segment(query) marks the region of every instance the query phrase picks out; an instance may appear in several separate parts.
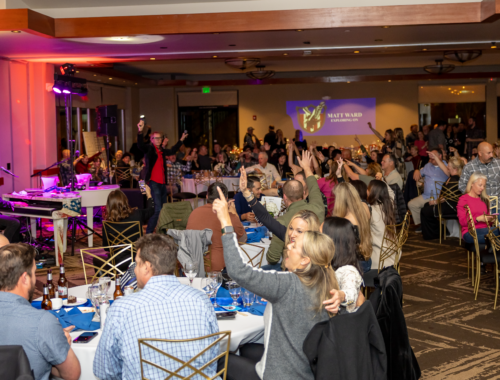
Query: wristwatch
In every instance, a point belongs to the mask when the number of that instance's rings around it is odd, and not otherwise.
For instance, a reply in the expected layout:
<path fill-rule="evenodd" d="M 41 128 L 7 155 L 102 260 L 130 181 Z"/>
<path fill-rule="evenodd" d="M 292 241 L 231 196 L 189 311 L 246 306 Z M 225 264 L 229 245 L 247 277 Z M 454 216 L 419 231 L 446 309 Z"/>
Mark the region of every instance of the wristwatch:
<path fill-rule="evenodd" d="M 235 232 L 233 226 L 227 226 L 223 228 L 222 227 L 221 231 L 223 235 L 231 233 L 234 233 Z"/>

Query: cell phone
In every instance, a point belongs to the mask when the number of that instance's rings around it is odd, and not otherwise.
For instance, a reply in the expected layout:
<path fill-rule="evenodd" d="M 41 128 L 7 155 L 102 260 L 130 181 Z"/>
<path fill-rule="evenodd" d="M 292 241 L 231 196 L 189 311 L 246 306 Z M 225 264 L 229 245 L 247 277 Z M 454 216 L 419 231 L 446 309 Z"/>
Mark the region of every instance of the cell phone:
<path fill-rule="evenodd" d="M 139 186 L 142 194 L 145 194 L 146 193 L 145 182 L 144 180 L 140 180 L 139 182 Z"/>
<path fill-rule="evenodd" d="M 73 340 L 73 343 L 88 343 L 98 335 L 98 332 L 85 332 Z"/>
<path fill-rule="evenodd" d="M 146 119 L 145 115 L 140 115 L 140 120 L 144 121 L 144 124 L 146 124 Z"/>
<path fill-rule="evenodd" d="M 216 317 L 218 320 L 223 319 L 235 319 L 237 312 L 223 312 L 221 313 L 216 313 Z"/>

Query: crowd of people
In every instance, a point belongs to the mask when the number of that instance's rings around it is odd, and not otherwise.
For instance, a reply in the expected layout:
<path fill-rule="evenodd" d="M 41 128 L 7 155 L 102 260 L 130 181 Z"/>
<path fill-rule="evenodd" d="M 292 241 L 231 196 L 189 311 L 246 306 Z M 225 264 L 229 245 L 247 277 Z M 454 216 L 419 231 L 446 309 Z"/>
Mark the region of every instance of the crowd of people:
<path fill-rule="evenodd" d="M 229 160 L 231 149 L 215 144 L 213 155 L 209 157 L 206 145 L 191 149 L 184 146 L 185 134 L 169 149 L 167 140 L 160 132 L 152 132 L 147 143 L 143 135 L 144 121 L 139 122 L 137 141 L 132 148 L 136 161 L 144 160 L 143 177 L 147 185 L 148 204 L 145 210 L 134 210 L 120 189 L 109 194 L 106 214 L 109 221 L 139 221 L 147 227 L 145 236 L 136 241 L 135 276 L 142 291 L 116 301 L 110 309 L 94 362 L 94 373 L 100 380 L 141 378 L 137 338 L 191 339 L 218 332 L 218 326 L 212 304 L 202 292 L 179 283 L 174 274 L 177 266 L 177 248 L 167 236 L 154 232 L 161 209 L 169 193 L 180 190 L 174 178 L 193 169 L 208 170 L 221 163 L 239 174 L 239 192 L 230 200 L 228 188 L 221 182 L 212 183 L 207 189 L 206 204 L 190 213 L 187 230 L 212 230 L 211 258 L 213 271 L 226 270 L 231 279 L 269 302 L 265 316 L 264 344 L 250 343 L 240 347 L 240 355 L 230 354 L 227 379 L 314 379 L 311 367 L 303 348 L 307 334 L 317 324 L 343 313 L 356 313 L 366 300 L 361 290 L 364 274 L 370 270 L 391 267 L 397 257 L 381 260 L 382 243 L 387 226 L 397 224 L 408 207 L 414 223 L 425 239 L 435 239 L 439 230 L 438 211 L 458 219 L 464 240 L 469 243 L 467 205 L 475 222 L 479 241 L 483 243 L 489 226 L 497 217 L 489 212 L 490 196 L 498 196 L 500 185 L 500 149 L 484 141 L 484 131 L 475 128 L 475 121 L 471 117 L 468 127 L 437 122 L 436 128 L 411 126 L 411 132 L 405 137 L 402 129 L 387 130 L 383 136 L 369 125 L 369 129 L 381 140 L 381 146 L 367 148 L 360 143 L 361 154 L 354 159 L 353 150 L 318 146 L 314 141 L 308 144 L 299 130 L 291 142 L 272 126 L 261 142 L 250 126 L 246 134 L 242 151 L 237 160 Z M 71 348 L 69 329 L 63 329 L 51 315 L 30 306 L 35 287 L 34 250 L 29 245 L 4 243 L 0 251 L 0 316 L 6 333 L 0 334 L 0 344 L 22 344 L 37 378 L 47 380 L 50 373 L 68 379 L 79 379 L 80 366 Z M 239 244 L 247 240 L 245 221 L 258 222 L 274 234 L 266 256 L 268 264 L 259 269 L 246 264 L 246 257 Z M 97 154 L 93 157 L 80 157 L 73 163 L 77 171 L 105 177 Z M 287 212 L 276 218 L 272 217 L 260 201 L 263 194 L 282 197 Z M 178 358 L 190 358 L 203 349 L 198 341 L 184 343 L 180 348 L 163 347 Z M 214 348 L 197 358 L 193 365 L 200 367 L 219 354 Z M 116 152 L 117 167 L 130 164 L 130 154 Z M 225 363 L 218 361 L 207 367 L 206 374 L 213 377 Z M 448 192 L 460 193 L 458 203 L 439 195 Z"/>

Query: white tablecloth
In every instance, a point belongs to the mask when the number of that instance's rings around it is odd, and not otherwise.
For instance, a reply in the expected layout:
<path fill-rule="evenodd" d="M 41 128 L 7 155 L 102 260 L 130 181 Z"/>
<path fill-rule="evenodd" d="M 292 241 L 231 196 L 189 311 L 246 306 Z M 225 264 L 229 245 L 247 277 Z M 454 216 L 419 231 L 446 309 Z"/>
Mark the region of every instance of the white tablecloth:
<path fill-rule="evenodd" d="M 196 194 L 205 191 L 207 191 L 208 187 L 202 184 L 195 186 L 195 179 L 190 179 L 182 178 L 182 190 L 185 192 L 190 192 Z M 233 191 L 237 192 L 239 189 L 239 178 L 226 177 L 222 177 L 222 181 L 227 187 L 229 191 Z M 196 207 L 203 206 L 204 200 L 200 199 Z M 194 200 L 190 200 L 194 208 Z"/>
<path fill-rule="evenodd" d="M 231 331 L 230 343 L 230 350 L 233 352 L 237 350 L 239 346 L 246 343 L 255 342 L 263 343 L 264 327 L 264 321 L 262 316 L 256 316 L 245 312 L 245 315 L 239 314 L 232 320 L 222 320 L 218 321 L 219 327 L 219 331 Z M 80 380 L 94 380 L 98 379 L 93 375 L 93 362 L 98 343 L 102 334 L 102 330 L 97 330 L 98 336 L 88 343 L 84 344 L 72 344 L 73 349 L 80 362 L 81 368 L 81 373 Z M 85 298 L 88 286 L 83 285 L 69 289 L 69 294 L 78 297 Z M 192 285 L 200 290 L 201 278 L 195 278 Z M 181 283 L 188 284 L 188 278 L 178 278 Z M 83 331 L 71 333 L 73 339 L 80 335 Z M 114 284 L 112 284 L 109 295 L 111 298 L 114 291 Z M 221 345 L 225 346 L 224 340 Z"/>

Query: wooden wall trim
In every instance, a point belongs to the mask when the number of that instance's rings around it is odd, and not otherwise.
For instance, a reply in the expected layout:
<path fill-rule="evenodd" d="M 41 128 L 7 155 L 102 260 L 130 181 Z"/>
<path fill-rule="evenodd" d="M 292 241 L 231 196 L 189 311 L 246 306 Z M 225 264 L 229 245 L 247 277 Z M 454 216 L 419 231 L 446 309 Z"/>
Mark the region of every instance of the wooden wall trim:
<path fill-rule="evenodd" d="M 55 37 L 55 19 L 29 9 L 5 9 L 0 11 L 0 31 L 19 30 L 33 34 L 40 35 L 46 37 Z"/>
<path fill-rule="evenodd" d="M 500 17 L 500 0 L 484 0 L 480 2 L 437 4 L 332 8 L 295 10 L 239 12 L 196 14 L 105 17 L 94 17 L 54 19 L 29 9 L 10 9 L 0 10 L 0 30 L 20 30 L 49 37 L 65 38 L 98 37 L 144 34 L 154 35 L 167 34 L 179 34 L 264 31 L 307 29 L 323 29 L 327 28 L 420 25 L 492 22 Z"/>
<path fill-rule="evenodd" d="M 363 82 L 375 82 L 384 81 L 382 82 L 411 81 L 442 80 L 457 79 L 500 78 L 500 71 L 496 72 L 460 73 L 451 73 L 444 75 L 417 74 L 393 75 L 365 75 L 318 77 L 286 78 L 274 78 L 263 80 L 253 80 L 249 79 L 233 80 L 194 81 L 184 80 L 162 80 L 157 82 L 158 86 L 187 87 L 191 87 L 196 88 L 204 86 L 230 86 L 253 85 L 304 84 L 330 83 Z"/>
<path fill-rule="evenodd" d="M 478 23 L 482 21 L 481 14 L 481 3 L 453 3 L 447 4 L 357 7 L 299 10 L 243 12 L 175 15 L 79 18 L 56 19 L 56 37 L 63 38 L 96 37 L 141 34 L 176 34 L 230 32 L 266 31 L 305 29 L 318 29 L 344 27 L 352 27 L 441 24 Z M 487 7 L 485 11 L 491 12 L 491 8 Z"/>

